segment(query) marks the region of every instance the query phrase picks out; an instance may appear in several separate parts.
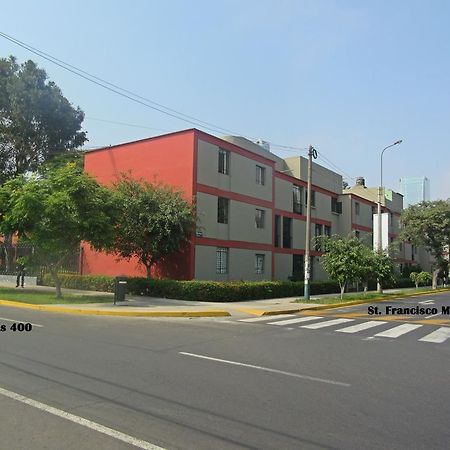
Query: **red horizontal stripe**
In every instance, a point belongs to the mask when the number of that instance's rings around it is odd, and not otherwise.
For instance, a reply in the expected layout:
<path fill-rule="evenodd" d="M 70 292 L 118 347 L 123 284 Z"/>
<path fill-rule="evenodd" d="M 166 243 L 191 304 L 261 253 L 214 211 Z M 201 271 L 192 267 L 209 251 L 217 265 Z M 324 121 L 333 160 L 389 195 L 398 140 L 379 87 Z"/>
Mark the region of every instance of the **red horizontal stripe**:
<path fill-rule="evenodd" d="M 299 220 L 306 221 L 306 216 L 301 214 L 299 214 L 289 211 L 287 211 L 279 209 L 275 209 L 275 214 L 288 217 Z M 311 222 L 328 226 L 331 226 L 331 222 L 326 220 L 315 218 L 311 218 Z"/>
<path fill-rule="evenodd" d="M 357 224 L 352 223 L 352 229 L 357 230 L 363 231 L 371 233 L 373 232 L 373 229 L 369 227 L 364 226 Z"/>
<path fill-rule="evenodd" d="M 237 145 L 198 130 L 195 130 L 196 134 L 199 135 L 199 139 L 220 147 L 229 151 L 240 155 L 246 157 L 250 159 L 273 167 L 275 165 L 275 161 L 263 156 L 245 149 Z"/>
<path fill-rule="evenodd" d="M 196 245 L 200 245 L 220 247 L 240 248 L 241 249 L 255 250 L 272 251 L 273 247 L 272 244 L 257 243 L 244 241 L 228 240 L 217 239 L 213 238 L 201 237 L 195 237 L 194 241 Z"/>
<path fill-rule="evenodd" d="M 307 183 L 304 181 L 290 175 L 281 172 L 275 171 L 275 177 L 292 183 L 301 186 L 307 187 Z M 329 196 L 332 197 L 336 198 L 338 197 L 338 193 L 333 192 L 326 189 L 313 184 L 312 185 L 312 190 L 316 191 Z"/>
<path fill-rule="evenodd" d="M 267 208 L 272 209 L 272 202 L 241 194 L 229 191 L 222 190 L 214 187 L 201 184 L 197 183 L 197 192 L 201 192 L 219 197 L 224 197 L 233 200 L 237 201 Z"/>

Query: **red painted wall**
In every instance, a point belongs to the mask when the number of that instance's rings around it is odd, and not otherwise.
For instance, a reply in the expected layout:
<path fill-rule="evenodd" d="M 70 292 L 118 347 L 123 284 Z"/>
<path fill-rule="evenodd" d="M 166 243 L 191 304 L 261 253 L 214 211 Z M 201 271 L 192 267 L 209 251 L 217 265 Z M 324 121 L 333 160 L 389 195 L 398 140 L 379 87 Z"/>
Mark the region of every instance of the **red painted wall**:
<path fill-rule="evenodd" d="M 194 152 L 196 136 L 196 129 L 183 131 L 106 148 L 93 151 L 85 154 L 85 171 L 95 177 L 100 184 L 110 185 L 119 179 L 122 173 L 127 173 L 134 178 L 142 178 L 151 183 L 161 182 L 182 190 L 186 199 L 191 201 L 194 191 Z M 97 252 L 90 249 L 86 243 L 83 247 L 83 255 L 81 265 L 82 274 L 126 275 L 131 276 L 145 276 L 145 268 L 135 260 L 118 260 L 115 256 Z M 174 256 L 161 264 L 154 272 L 160 276 L 169 278 L 188 279 L 192 277 L 191 258 L 192 244 L 181 253 Z"/>

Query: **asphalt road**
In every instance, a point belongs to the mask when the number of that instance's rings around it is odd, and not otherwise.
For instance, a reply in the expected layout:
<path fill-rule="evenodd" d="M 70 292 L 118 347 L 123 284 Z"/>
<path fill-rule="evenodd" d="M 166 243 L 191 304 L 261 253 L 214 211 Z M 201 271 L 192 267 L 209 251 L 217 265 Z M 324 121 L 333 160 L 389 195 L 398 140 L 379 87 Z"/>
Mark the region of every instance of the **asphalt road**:
<path fill-rule="evenodd" d="M 402 317 L 397 320 L 383 320 L 384 315 L 368 316 L 366 306 L 320 313 L 320 319 L 311 319 L 312 315 L 289 316 L 308 320 L 279 326 L 274 323 L 292 319 L 280 317 L 246 322 L 229 319 L 149 319 L 72 316 L 0 307 L 0 323 L 7 329 L 0 334 L 0 449 L 127 449 L 136 448 L 195 449 L 442 449 L 450 447 L 450 339 L 440 343 L 419 340 L 440 328 L 446 330 L 448 317 Z M 429 299 L 437 305 L 450 304 L 450 293 L 405 300 L 410 307 Z M 374 337 L 379 333 L 412 322 L 418 327 L 396 337 Z M 382 321 L 376 326 L 350 333 L 337 330 L 371 321 Z M 11 325 L 19 321 L 34 323 L 31 331 L 11 331 Z M 328 326 L 304 327 L 332 320 L 342 321 Z"/>

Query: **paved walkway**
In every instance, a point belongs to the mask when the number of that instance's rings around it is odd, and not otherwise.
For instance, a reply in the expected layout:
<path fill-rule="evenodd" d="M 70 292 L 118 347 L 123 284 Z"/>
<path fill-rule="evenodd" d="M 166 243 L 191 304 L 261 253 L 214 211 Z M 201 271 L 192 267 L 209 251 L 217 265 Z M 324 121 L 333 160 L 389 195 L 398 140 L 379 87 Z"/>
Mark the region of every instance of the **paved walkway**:
<path fill-rule="evenodd" d="M 311 302 L 307 303 L 295 302 L 302 297 L 279 298 L 226 303 L 212 302 L 197 302 L 160 298 L 136 296 L 127 296 L 125 302 L 113 304 L 115 294 L 102 292 L 67 289 L 63 289 L 63 292 L 82 295 L 105 295 L 111 297 L 111 303 L 72 304 L 46 305 L 33 305 L 7 301 L 0 299 L 0 305 L 73 314 L 126 316 L 145 317 L 204 317 L 227 316 L 245 317 L 254 316 L 273 315 L 293 313 L 312 308 L 321 307 L 328 307 L 314 302 L 314 299 L 338 294 L 311 296 Z M 28 289 L 50 292 L 54 292 L 54 288 L 45 286 L 32 286 Z M 13 287 L 14 283 L 0 282 L 0 286 Z M 401 292 L 401 288 L 385 292 Z"/>

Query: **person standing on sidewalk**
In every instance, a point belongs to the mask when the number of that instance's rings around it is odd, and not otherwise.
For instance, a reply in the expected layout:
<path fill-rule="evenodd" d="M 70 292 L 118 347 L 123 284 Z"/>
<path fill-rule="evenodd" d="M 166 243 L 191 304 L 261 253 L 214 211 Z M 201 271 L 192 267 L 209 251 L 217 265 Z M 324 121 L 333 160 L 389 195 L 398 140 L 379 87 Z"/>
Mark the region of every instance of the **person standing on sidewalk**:
<path fill-rule="evenodd" d="M 17 273 L 18 271 L 16 282 L 16 287 L 17 289 L 20 285 L 23 289 L 24 287 L 25 271 L 25 267 L 23 263 L 18 263 L 17 268 Z"/>

